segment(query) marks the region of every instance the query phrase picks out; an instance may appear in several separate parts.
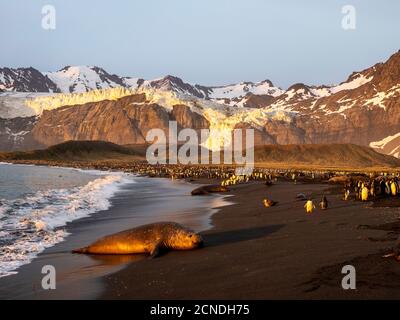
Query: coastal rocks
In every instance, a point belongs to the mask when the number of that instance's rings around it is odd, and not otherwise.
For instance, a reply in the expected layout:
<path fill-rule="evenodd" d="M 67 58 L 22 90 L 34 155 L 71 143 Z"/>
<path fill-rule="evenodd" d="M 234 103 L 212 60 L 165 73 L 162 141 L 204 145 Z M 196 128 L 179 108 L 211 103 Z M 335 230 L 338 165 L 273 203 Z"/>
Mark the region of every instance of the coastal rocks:
<path fill-rule="evenodd" d="M 230 190 L 226 186 L 214 185 L 206 185 L 208 186 L 203 186 L 192 190 L 191 195 L 205 195 L 211 193 L 218 193 L 229 192 Z"/>

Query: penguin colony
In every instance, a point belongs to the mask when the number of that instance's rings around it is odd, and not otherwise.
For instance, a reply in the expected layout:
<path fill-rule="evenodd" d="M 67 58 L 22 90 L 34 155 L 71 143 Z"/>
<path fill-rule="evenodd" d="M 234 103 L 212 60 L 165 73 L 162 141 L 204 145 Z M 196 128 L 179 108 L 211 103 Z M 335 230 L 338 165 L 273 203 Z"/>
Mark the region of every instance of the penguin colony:
<path fill-rule="evenodd" d="M 117 161 L 97 161 L 90 163 L 85 163 L 73 162 L 70 163 L 54 161 L 45 161 L 49 165 L 58 165 L 76 167 L 87 169 L 108 170 L 117 170 L 144 176 L 153 177 L 165 177 L 173 180 L 178 179 L 185 179 L 191 181 L 198 179 L 205 179 L 218 180 L 221 186 L 225 187 L 248 183 L 254 181 L 262 181 L 265 185 L 269 186 L 275 183 L 280 179 L 287 181 L 291 181 L 295 184 L 299 182 L 327 182 L 340 183 L 344 185 L 343 192 L 343 200 L 347 201 L 351 200 L 364 201 L 368 201 L 383 197 L 392 198 L 400 195 L 400 173 L 397 172 L 393 173 L 385 172 L 364 174 L 364 172 L 350 172 L 334 170 L 306 170 L 288 169 L 254 168 L 251 174 L 243 175 L 236 174 L 236 166 L 217 165 L 201 166 L 202 165 L 162 164 L 151 165 L 144 161 L 131 162 Z M 310 214 L 316 209 L 313 199 L 305 197 L 305 211 Z M 328 200 L 324 195 L 319 203 L 319 209 L 324 210 L 328 210 Z M 277 202 L 267 198 L 261 200 L 263 204 L 266 208 L 276 206 Z"/>

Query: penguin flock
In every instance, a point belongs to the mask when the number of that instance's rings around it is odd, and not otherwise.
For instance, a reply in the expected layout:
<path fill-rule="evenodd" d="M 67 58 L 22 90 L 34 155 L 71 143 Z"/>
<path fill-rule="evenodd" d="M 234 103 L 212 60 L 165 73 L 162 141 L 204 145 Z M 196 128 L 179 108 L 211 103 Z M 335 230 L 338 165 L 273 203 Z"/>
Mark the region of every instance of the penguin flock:
<path fill-rule="evenodd" d="M 343 192 L 343 200 L 349 200 L 353 197 L 354 200 L 369 201 L 378 198 L 385 198 L 396 197 L 400 195 L 400 181 L 398 175 L 393 176 L 380 175 L 376 177 L 372 176 L 368 179 L 352 180 L 345 182 Z"/>
<path fill-rule="evenodd" d="M 400 196 L 400 173 L 393 173 L 383 172 L 379 173 L 351 172 L 336 170 L 309 170 L 289 169 L 267 168 L 254 168 L 250 174 L 242 175 L 236 173 L 237 166 L 215 165 L 210 165 L 156 164 L 152 165 L 145 161 L 123 161 L 113 160 L 95 161 L 91 162 L 47 160 L 39 161 L 36 160 L 31 163 L 40 164 L 44 164 L 54 166 L 65 166 L 76 167 L 86 169 L 109 170 L 115 170 L 122 171 L 148 177 L 164 177 L 172 180 L 183 179 L 190 181 L 194 181 L 197 179 L 204 179 L 217 180 L 221 187 L 225 187 L 248 183 L 254 181 L 262 181 L 265 185 L 269 186 L 281 179 L 287 181 L 292 181 L 295 185 L 299 182 L 325 182 L 344 183 L 343 196 L 344 201 L 352 200 L 367 201 L 382 197 L 392 198 Z M 302 199 L 305 203 L 304 207 L 307 213 L 312 213 L 316 207 L 312 199 Z M 320 210 L 328 210 L 328 200 L 324 195 L 319 203 Z M 274 206 L 278 203 L 270 199 L 262 199 L 263 205 L 267 208 Z M 29 163 L 29 160 L 17 162 L 20 163 Z"/>

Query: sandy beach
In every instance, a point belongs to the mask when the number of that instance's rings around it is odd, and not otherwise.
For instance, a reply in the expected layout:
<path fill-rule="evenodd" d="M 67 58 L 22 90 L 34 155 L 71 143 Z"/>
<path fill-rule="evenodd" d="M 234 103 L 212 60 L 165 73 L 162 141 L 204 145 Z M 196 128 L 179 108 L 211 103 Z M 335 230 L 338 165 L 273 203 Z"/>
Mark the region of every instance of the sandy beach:
<path fill-rule="evenodd" d="M 127 183 L 110 200 L 112 205 L 109 209 L 100 211 L 86 217 L 71 222 L 61 229 L 70 234 L 63 241 L 45 250 L 29 263 L 20 267 L 17 274 L 0 278 L 0 299 L 96 299 L 104 290 L 103 276 L 118 271 L 130 262 L 147 258 L 143 255 L 129 256 L 93 256 L 72 254 L 72 250 L 90 243 L 103 236 L 140 225 L 157 221 L 172 220 L 188 226 L 197 231 L 205 230 L 210 227 L 210 217 L 216 210 L 211 208 L 221 206 L 226 204 L 222 196 L 216 195 L 209 197 L 190 197 L 190 190 L 198 185 L 188 183 L 184 181 L 171 181 L 167 179 L 157 178 L 133 177 L 134 183 Z M 57 271 L 57 290 L 43 290 L 41 284 L 43 276 L 41 270 L 44 265 L 53 265 Z"/>
<path fill-rule="evenodd" d="M 375 299 L 399 299 L 398 293 L 400 270 L 398 263 L 393 260 L 381 258 L 383 252 L 392 245 L 395 238 L 388 230 L 376 230 L 358 227 L 362 225 L 377 225 L 398 221 L 398 208 L 372 208 L 371 203 L 343 202 L 337 188 L 324 184 L 294 184 L 290 182 L 280 182 L 272 187 L 257 183 L 235 186 L 232 191 L 234 205 L 224 207 L 212 217 L 213 228 L 203 233 L 206 245 L 202 249 L 189 252 L 170 252 L 159 258 L 134 262 L 114 274 L 105 276 L 106 290 L 99 298 L 106 299 Z M 311 215 L 305 215 L 302 201 L 295 201 L 295 195 L 301 192 L 309 194 L 318 200 L 324 192 L 330 202 L 330 208 L 326 211 L 317 210 Z M 357 271 L 357 290 L 343 290 L 341 286 L 341 267 L 347 264 L 353 264 Z M 277 206 L 270 208 L 263 208 L 261 201 L 266 195 L 279 202 Z"/>
<path fill-rule="evenodd" d="M 295 183 L 290 179 L 281 177 L 270 186 L 261 181 L 252 181 L 248 183 L 230 186 L 230 192 L 219 195 L 190 196 L 190 191 L 199 186 L 221 182 L 216 179 L 171 179 L 142 177 L 141 193 L 129 186 L 112 199 L 111 209 L 68 223 L 66 229 L 70 234 L 66 240 L 46 250 L 29 264 L 21 267 L 16 275 L 0 278 L 0 297 L 4 299 L 389 299 L 399 298 L 398 292 L 400 271 L 398 263 L 393 259 L 383 259 L 382 255 L 389 252 L 400 232 L 398 215 L 400 202 L 395 199 L 364 202 L 342 199 L 341 185 L 334 185 L 320 180 L 300 179 Z M 157 258 L 149 259 L 144 255 L 103 256 L 71 254 L 71 250 L 88 244 L 102 236 L 154 221 L 169 221 L 181 223 L 201 232 L 205 242 L 204 248 L 191 251 L 170 251 Z M 45 291 L 41 289 L 41 266 L 52 263 L 58 269 L 57 290 Z M 318 209 L 311 214 L 305 214 L 304 202 L 295 198 L 300 193 L 312 197 L 317 205 L 323 194 L 329 199 L 329 209 L 324 211 Z M 352 264 L 357 270 L 357 290 L 342 290 L 342 266 Z M 279 202 L 275 207 L 265 208 L 262 202 L 265 197 Z M 155 200 L 145 202 L 146 194 Z"/>
<path fill-rule="evenodd" d="M 36 305 L 27 309 L 32 315 L 42 311 L 36 304 L 41 301 L 52 304 L 72 300 L 95 302 L 115 316 L 108 303 L 126 304 L 132 318 L 236 317 L 240 319 L 271 316 L 270 304 L 278 304 L 277 312 L 296 311 L 280 304 L 289 300 L 297 306 L 306 302 L 307 315 L 316 312 L 314 306 L 320 300 L 344 315 L 346 311 L 331 306 L 336 300 L 364 304 L 355 310 L 367 310 L 373 300 L 400 300 L 400 1 L 300 1 L 253 0 L 217 1 L 40 1 L 0 0 L 1 59 L 0 74 L 0 300 L 13 303 L 23 300 Z M 58 312 L 77 310 L 59 305 Z M 18 313 L 18 306 L 6 309 Z M 379 311 L 395 309 L 378 307 Z"/>

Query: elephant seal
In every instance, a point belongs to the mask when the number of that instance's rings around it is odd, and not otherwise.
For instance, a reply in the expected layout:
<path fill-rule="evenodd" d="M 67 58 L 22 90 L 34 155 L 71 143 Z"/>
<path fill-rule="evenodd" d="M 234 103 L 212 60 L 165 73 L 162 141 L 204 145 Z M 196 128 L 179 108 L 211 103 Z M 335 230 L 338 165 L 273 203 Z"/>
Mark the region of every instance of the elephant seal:
<path fill-rule="evenodd" d="M 201 236 L 193 231 L 177 223 L 171 222 L 160 222 L 141 226 L 104 237 L 96 241 L 88 246 L 71 251 L 74 253 L 93 254 L 128 254 L 149 253 L 151 257 L 155 257 L 160 254 L 160 251 L 164 249 L 177 250 L 189 250 L 202 246 L 203 240 Z"/>
<path fill-rule="evenodd" d="M 296 195 L 296 200 L 299 201 L 306 201 L 307 199 L 306 195 L 302 193 L 300 193 Z"/>
<path fill-rule="evenodd" d="M 203 195 L 207 194 L 212 193 L 229 192 L 229 188 L 225 187 L 227 186 L 215 185 L 205 185 L 207 186 L 202 186 L 193 190 L 191 193 L 191 195 Z"/>
<path fill-rule="evenodd" d="M 334 183 L 332 184 L 339 183 L 337 184 L 344 183 L 349 183 L 351 180 L 352 179 L 347 176 L 333 176 L 335 177 L 331 177 L 328 181 L 328 183 Z"/>
<path fill-rule="evenodd" d="M 266 208 L 270 207 L 275 206 L 278 202 L 268 199 L 264 199 L 263 202 L 263 203 Z"/>

